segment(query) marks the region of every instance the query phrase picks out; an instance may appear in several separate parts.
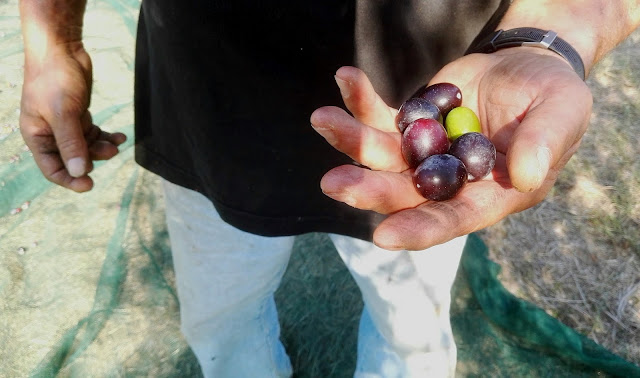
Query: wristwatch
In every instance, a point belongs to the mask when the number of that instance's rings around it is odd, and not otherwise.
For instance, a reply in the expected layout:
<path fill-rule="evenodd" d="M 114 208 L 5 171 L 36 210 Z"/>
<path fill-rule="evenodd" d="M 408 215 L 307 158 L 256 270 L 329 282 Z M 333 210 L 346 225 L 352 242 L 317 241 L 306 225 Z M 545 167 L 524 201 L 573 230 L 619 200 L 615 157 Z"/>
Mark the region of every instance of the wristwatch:
<path fill-rule="evenodd" d="M 498 50 L 511 47 L 522 46 L 528 46 L 537 47 L 550 50 L 558 54 L 567 60 L 582 79 L 586 79 L 583 61 L 578 53 L 569 43 L 557 36 L 556 32 L 550 30 L 546 31 L 534 28 L 525 27 L 507 30 L 498 30 L 490 34 L 469 48 L 465 54 L 466 55 L 473 53 L 492 53 Z"/>

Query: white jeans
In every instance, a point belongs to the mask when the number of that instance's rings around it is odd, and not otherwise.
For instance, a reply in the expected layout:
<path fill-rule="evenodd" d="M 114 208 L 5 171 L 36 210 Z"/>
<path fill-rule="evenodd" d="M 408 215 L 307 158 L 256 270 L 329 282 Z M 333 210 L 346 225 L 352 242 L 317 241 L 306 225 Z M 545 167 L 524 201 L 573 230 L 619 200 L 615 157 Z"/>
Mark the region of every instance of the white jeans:
<path fill-rule="evenodd" d="M 243 232 L 223 222 L 209 200 L 200 194 L 163 180 L 167 219 L 180 304 L 181 330 L 196 356 L 206 377 L 225 378 L 289 377 L 292 373 L 288 357 L 279 339 L 280 331 L 274 297 L 289 259 L 295 237 L 264 237 Z M 359 328 L 356 377 L 449 377 L 455 375 L 456 351 L 449 319 L 450 293 L 466 238 L 462 237 L 424 251 L 387 251 L 359 239 L 338 235 L 329 235 L 361 291 L 365 305 Z"/>

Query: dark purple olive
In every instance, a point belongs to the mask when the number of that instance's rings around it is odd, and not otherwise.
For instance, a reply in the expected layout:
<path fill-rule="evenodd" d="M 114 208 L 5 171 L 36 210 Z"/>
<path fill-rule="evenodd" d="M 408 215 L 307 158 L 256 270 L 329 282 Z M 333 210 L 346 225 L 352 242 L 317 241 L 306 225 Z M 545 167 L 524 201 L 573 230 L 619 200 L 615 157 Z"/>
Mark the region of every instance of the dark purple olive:
<path fill-rule="evenodd" d="M 469 177 L 469 181 L 477 181 L 485 177 L 491 172 L 495 165 L 496 157 L 496 148 L 488 138 L 482 134 L 477 132 L 471 132 L 462 135 L 455 140 L 450 147 L 449 154 L 454 155 L 465 164 Z"/>
<path fill-rule="evenodd" d="M 401 149 L 403 155 L 407 163 L 412 167 L 418 166 L 423 160 L 432 155 L 437 154 L 442 154 L 448 151 L 450 144 L 445 128 L 437 120 L 420 118 L 410 123 L 406 128 L 402 136 Z"/>
<path fill-rule="evenodd" d="M 463 162 L 454 156 L 447 154 L 440 154 L 438 155 L 433 155 L 424 160 L 416 169 L 413 175 L 413 182 L 418 192 L 427 199 L 437 201 L 441 201 L 451 199 L 460 191 L 467 181 L 467 172 Z"/>
<path fill-rule="evenodd" d="M 413 97 L 422 98 L 436 105 L 440 110 L 441 115 L 445 118 L 449 111 L 456 107 L 462 106 L 462 94 L 460 89 L 456 85 L 449 83 L 438 83 L 420 89 L 415 93 Z"/>
<path fill-rule="evenodd" d="M 443 118 L 437 106 L 421 98 L 411 98 L 403 103 L 398 112 L 396 119 L 396 123 L 401 134 L 411 122 L 421 118 L 438 120 L 437 121 L 442 124 L 443 122 Z"/>

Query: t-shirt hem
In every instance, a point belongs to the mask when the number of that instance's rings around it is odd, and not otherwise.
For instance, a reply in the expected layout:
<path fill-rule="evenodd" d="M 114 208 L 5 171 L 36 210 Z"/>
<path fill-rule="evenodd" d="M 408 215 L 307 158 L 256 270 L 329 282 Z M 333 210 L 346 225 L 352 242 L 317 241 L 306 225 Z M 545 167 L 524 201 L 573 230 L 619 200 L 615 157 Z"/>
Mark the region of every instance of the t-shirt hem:
<path fill-rule="evenodd" d="M 354 237 L 366 241 L 372 241 L 374 225 L 369 221 L 363 222 L 362 220 L 316 215 L 308 216 L 302 215 L 273 217 L 255 214 L 234 208 L 225 204 L 204 191 L 200 180 L 182 169 L 173 165 L 159 154 L 151 150 L 142 144 L 135 144 L 135 160 L 140 166 L 172 183 L 198 192 L 206 196 L 212 203 L 223 220 L 234 227 L 246 232 L 264 236 L 294 236 L 313 232 L 332 233 Z"/>

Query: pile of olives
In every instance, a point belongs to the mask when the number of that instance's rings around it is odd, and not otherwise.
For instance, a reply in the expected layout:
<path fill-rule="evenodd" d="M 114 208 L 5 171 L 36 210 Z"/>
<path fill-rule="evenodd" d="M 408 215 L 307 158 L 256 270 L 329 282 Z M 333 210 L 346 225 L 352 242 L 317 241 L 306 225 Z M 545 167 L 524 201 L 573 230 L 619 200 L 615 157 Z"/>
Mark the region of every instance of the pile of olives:
<path fill-rule="evenodd" d="M 396 118 L 397 127 L 403 135 L 401 148 L 403 156 L 411 168 L 415 168 L 413 175 L 413 182 L 418 192 L 424 197 L 430 200 L 440 201 L 453 198 L 468 181 L 477 181 L 487 176 L 494 168 L 496 157 L 496 148 L 483 133 L 479 119 L 471 109 L 462 106 L 462 93 L 458 87 L 450 83 L 439 83 L 419 89 L 409 100 L 402 104 Z"/>

